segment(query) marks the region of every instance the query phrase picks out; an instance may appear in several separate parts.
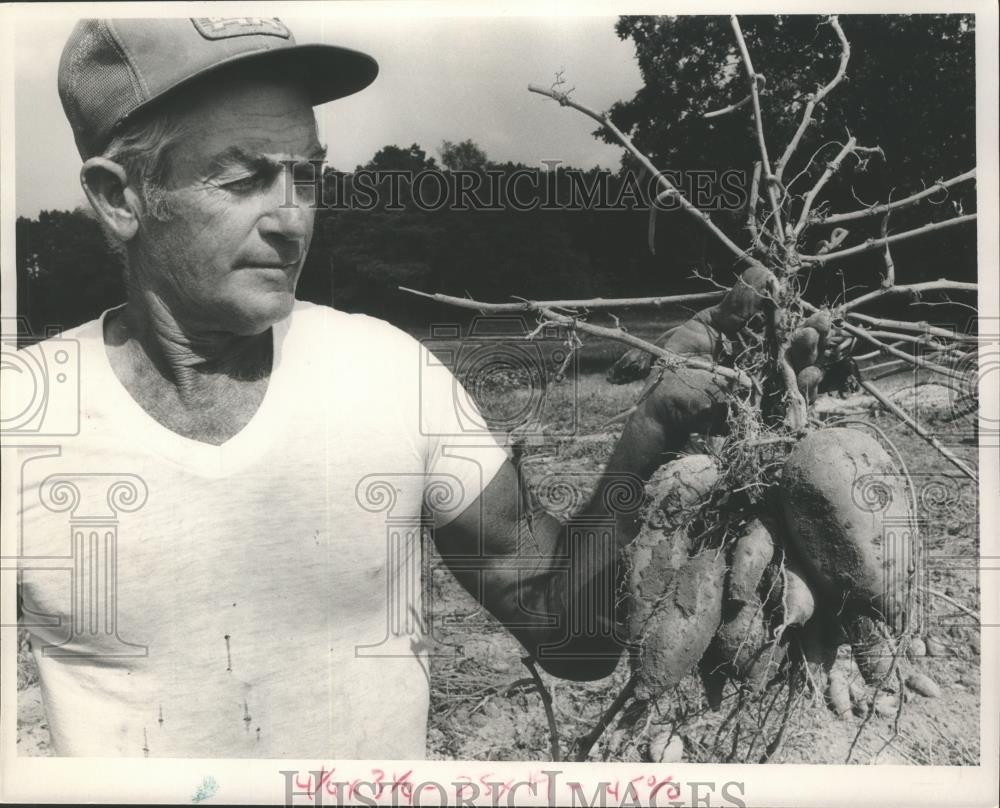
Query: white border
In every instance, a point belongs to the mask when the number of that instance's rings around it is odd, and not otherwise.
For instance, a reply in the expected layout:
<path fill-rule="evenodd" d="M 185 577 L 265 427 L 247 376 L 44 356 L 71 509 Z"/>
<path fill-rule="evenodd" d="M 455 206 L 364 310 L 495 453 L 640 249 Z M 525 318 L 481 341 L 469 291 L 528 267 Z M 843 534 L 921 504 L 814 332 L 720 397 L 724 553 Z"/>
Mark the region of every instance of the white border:
<path fill-rule="evenodd" d="M 337 779 L 370 779 L 372 767 L 401 772 L 413 768 L 415 782 L 434 780 L 445 783 L 489 773 L 492 780 L 518 780 L 545 770 L 560 770 L 560 783 L 578 780 L 589 794 L 600 779 L 627 781 L 638 774 L 672 775 L 674 782 L 716 782 L 710 805 L 735 804 L 722 800 L 718 788 L 728 780 L 745 783 L 742 798 L 748 806 L 803 808 L 839 804 L 893 806 L 997 806 L 998 782 L 998 631 L 982 632 L 981 766 L 950 767 L 755 765 L 512 763 L 343 761 L 335 762 Z M 806 0 L 785 4 L 716 1 L 611 4 L 592 0 L 573 2 L 502 2 L 504 3 L 409 2 L 277 3 L 23 4 L 0 6 L 0 257 L 3 285 L 3 315 L 12 316 L 16 301 L 13 284 L 15 199 L 12 40 L 13 20 L 90 16 L 189 16 L 200 11 L 213 16 L 247 14 L 337 18 L 345 16 L 548 16 L 635 13 L 830 13 L 832 4 Z M 278 770 L 314 771 L 333 762 L 296 760 L 136 760 L 15 757 L 16 642 L 14 629 L 2 629 L 0 667 L 0 801 L 87 802 L 188 802 L 206 774 L 214 777 L 220 789 L 207 803 L 283 803 L 285 782 Z M 998 317 L 1000 246 L 998 242 L 998 66 L 997 5 L 989 0 L 920 2 L 897 0 L 853 0 L 836 4 L 836 13 L 973 12 L 977 14 L 977 150 L 979 198 L 978 249 L 981 314 L 985 317 Z M 982 554 L 1000 558 L 998 451 L 980 448 Z M 981 575 L 982 623 L 1000 625 L 997 573 Z M 984 384 L 980 403 L 993 424 L 1000 420 L 1000 389 Z M 523 790 L 517 804 L 547 804 L 544 781 L 534 801 Z M 2 592 L 4 614 L 12 612 L 13 592 Z M 569 792 L 561 788 L 557 804 L 568 804 Z M 685 785 L 680 799 L 690 801 L 690 788 Z"/>

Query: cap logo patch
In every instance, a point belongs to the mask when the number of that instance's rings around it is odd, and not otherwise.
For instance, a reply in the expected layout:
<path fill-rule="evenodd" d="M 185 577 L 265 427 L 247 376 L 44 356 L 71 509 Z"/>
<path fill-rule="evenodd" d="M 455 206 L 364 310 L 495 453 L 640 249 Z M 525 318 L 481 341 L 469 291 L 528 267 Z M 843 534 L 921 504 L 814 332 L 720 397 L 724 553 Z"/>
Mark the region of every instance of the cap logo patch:
<path fill-rule="evenodd" d="M 284 24 L 276 18 L 242 17 L 234 18 L 204 17 L 202 18 L 192 18 L 192 23 L 202 36 L 211 40 L 216 40 L 249 35 L 264 35 L 275 36 L 288 39 L 291 33 Z"/>

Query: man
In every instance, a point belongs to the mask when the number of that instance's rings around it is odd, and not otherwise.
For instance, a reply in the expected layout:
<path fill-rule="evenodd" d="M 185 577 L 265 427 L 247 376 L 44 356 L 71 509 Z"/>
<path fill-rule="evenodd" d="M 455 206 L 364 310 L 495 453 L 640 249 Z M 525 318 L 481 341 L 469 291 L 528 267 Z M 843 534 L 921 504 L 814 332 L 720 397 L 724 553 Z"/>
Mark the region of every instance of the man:
<path fill-rule="evenodd" d="M 305 198 L 286 199 L 290 166 L 322 157 L 312 106 L 361 90 L 378 70 L 369 56 L 330 46 L 298 46 L 280 21 L 235 19 L 81 21 L 64 48 L 59 90 L 83 160 L 81 184 L 102 226 L 127 257 L 127 303 L 60 337 L 79 342 L 81 430 L 54 450 L 28 450 L 19 470 L 24 557 L 72 559 L 70 574 L 25 569 L 21 590 L 55 750 L 62 755 L 227 757 L 422 758 L 429 694 L 418 592 L 421 523 L 430 524 L 440 554 L 456 575 L 551 674 L 589 680 L 612 673 L 625 643 L 617 624 L 618 550 L 634 536 L 643 480 L 690 435 L 720 418 L 723 380 L 699 371 L 671 371 L 637 409 L 577 524 L 592 525 L 588 533 L 525 504 L 516 470 L 484 428 L 471 433 L 458 416 L 454 378 L 440 366 L 433 369 L 416 341 L 382 321 L 294 301 L 295 286 L 311 239 L 314 213 Z"/>

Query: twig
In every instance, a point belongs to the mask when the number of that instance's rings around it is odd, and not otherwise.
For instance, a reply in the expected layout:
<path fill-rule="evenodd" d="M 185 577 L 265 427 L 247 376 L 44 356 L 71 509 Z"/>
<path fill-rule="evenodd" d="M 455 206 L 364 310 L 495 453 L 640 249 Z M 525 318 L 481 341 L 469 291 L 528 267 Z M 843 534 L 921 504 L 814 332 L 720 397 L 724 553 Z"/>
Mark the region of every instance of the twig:
<path fill-rule="evenodd" d="M 801 697 L 801 691 L 796 694 L 796 689 L 792 687 L 790 682 L 788 696 L 785 706 L 780 727 L 775 737 L 768 745 L 758 762 L 761 763 L 767 763 L 779 749 L 783 740 L 790 720 L 790 716 L 793 708 Z"/>
<path fill-rule="evenodd" d="M 904 693 L 904 687 L 905 683 L 903 677 L 902 672 L 897 666 L 896 675 L 899 696 L 896 713 L 894 718 L 892 735 L 888 739 L 884 739 L 883 745 L 876 754 L 876 757 L 896 739 L 899 735 L 899 726 L 903 711 L 905 702 Z"/>
<path fill-rule="evenodd" d="M 813 153 L 803 168 L 788 182 L 784 184 L 786 193 L 804 176 L 806 176 L 820 152 L 832 145 L 839 145 L 839 141 L 827 141 L 818 147 Z"/>
<path fill-rule="evenodd" d="M 886 397 L 871 383 L 856 376 L 859 385 L 873 396 L 884 406 L 912 430 L 930 444 L 946 459 L 954 465 L 964 474 L 978 484 L 978 474 L 946 448 L 932 435 L 897 405 Z"/>
<path fill-rule="evenodd" d="M 947 595 L 931 588 L 924 586 L 920 588 L 925 592 L 943 600 L 978 622 L 980 619 L 980 615 Z"/>
<path fill-rule="evenodd" d="M 711 219 L 709 215 L 692 204 L 649 159 L 645 154 L 635 147 L 630 138 L 615 125 L 607 114 L 599 113 L 588 107 L 571 100 L 566 93 L 529 83 L 528 90 L 551 98 L 564 106 L 568 106 L 590 117 L 608 129 L 615 137 L 646 169 L 656 180 L 663 189 L 675 195 L 682 208 L 694 216 L 731 252 L 742 261 L 755 265 L 760 264 L 728 237 Z"/>
<path fill-rule="evenodd" d="M 880 680 L 872 686 L 877 694 L 892 675 L 898 677 L 899 662 L 904 652 L 904 642 L 898 642 L 888 671 Z M 850 763 L 854 750 L 867 726 L 874 716 L 876 709 L 876 699 L 873 698 L 867 713 L 851 743 L 844 764 Z M 904 698 L 904 690 L 900 685 L 899 696 L 900 703 Z"/>
<path fill-rule="evenodd" d="M 522 662 L 528 669 L 535 683 L 536 688 L 540 695 L 548 723 L 552 761 L 557 762 L 561 761 L 560 740 L 552 705 L 552 698 L 547 688 L 539 675 L 533 657 L 522 657 Z"/>
<path fill-rule="evenodd" d="M 704 113 L 702 116 L 703 119 L 709 119 L 722 116 L 741 108 L 752 101 L 752 95 L 747 95 L 741 100 L 720 109 Z"/>
<path fill-rule="evenodd" d="M 942 278 L 935 281 L 904 285 L 897 285 L 887 288 L 881 288 L 846 302 L 840 307 L 841 311 L 846 312 L 871 301 L 892 294 L 912 294 L 916 299 L 922 292 L 940 290 L 963 291 L 978 292 L 978 283 L 973 283 L 952 281 Z"/>
<path fill-rule="evenodd" d="M 850 45 L 839 23 L 837 16 L 833 15 L 829 18 L 829 23 L 836 33 L 841 43 L 841 54 L 840 61 L 836 74 L 830 82 L 812 95 L 807 104 L 798 128 L 775 167 L 778 180 L 782 178 L 784 170 L 799 144 L 812 119 L 815 108 L 844 78 L 851 52 Z"/>
<path fill-rule="evenodd" d="M 637 677 L 633 674 L 608 708 L 602 714 L 596 725 L 585 735 L 578 738 L 574 745 L 573 760 L 578 761 L 585 761 L 594 745 L 600 738 L 631 696 L 636 687 Z"/>
<path fill-rule="evenodd" d="M 859 210 L 830 215 L 816 221 L 817 223 L 825 225 L 845 222 L 883 214 L 893 210 L 897 210 L 915 205 L 939 190 L 944 190 L 957 184 L 976 178 L 976 168 L 945 181 L 939 181 L 920 192 L 896 201 L 869 207 Z"/>
<path fill-rule="evenodd" d="M 832 261 L 839 260 L 878 249 L 883 246 L 976 220 L 977 214 L 973 213 L 952 218 L 941 222 L 929 224 L 912 230 L 877 239 L 870 239 L 859 245 L 843 250 L 832 252 L 825 255 L 799 255 L 802 262 L 814 265 L 824 265 Z"/>
<path fill-rule="evenodd" d="M 713 300 L 723 297 L 728 289 L 721 290 L 677 295 L 627 298 L 599 298 L 534 301 L 527 300 L 516 302 L 492 303 L 478 302 L 474 307 L 483 312 L 496 313 L 538 311 L 543 308 L 562 309 L 602 309 L 645 306 L 661 306 Z M 399 290 L 451 305 L 464 305 L 469 299 L 435 293 L 431 294 L 399 285 Z"/>
<path fill-rule="evenodd" d="M 774 219 L 773 230 L 779 243 L 783 245 L 785 240 L 777 189 L 777 178 L 772 171 L 763 131 L 763 125 L 759 94 L 759 82 L 763 80 L 763 75 L 755 73 L 748 49 L 737 16 L 732 14 L 730 19 L 750 85 L 756 131 L 764 179 L 767 184 L 768 194 Z"/>

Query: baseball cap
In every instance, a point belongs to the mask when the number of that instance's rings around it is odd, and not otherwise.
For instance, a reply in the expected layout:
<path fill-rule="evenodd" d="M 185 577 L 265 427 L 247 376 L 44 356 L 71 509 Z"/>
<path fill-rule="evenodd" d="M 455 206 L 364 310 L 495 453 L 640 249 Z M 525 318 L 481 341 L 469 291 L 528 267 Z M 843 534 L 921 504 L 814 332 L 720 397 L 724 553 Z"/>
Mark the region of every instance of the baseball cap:
<path fill-rule="evenodd" d="M 190 82 L 226 66 L 253 63 L 278 76 L 295 75 L 302 78 L 314 106 L 355 93 L 370 84 L 378 74 L 378 63 L 366 54 L 343 47 L 319 44 L 297 45 L 291 32 L 278 18 L 226 18 L 86 19 L 78 21 L 63 50 L 58 73 L 59 94 L 79 151 L 84 160 L 103 152 L 120 126 L 138 111 Z"/>

